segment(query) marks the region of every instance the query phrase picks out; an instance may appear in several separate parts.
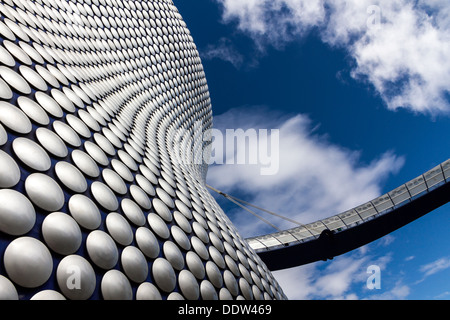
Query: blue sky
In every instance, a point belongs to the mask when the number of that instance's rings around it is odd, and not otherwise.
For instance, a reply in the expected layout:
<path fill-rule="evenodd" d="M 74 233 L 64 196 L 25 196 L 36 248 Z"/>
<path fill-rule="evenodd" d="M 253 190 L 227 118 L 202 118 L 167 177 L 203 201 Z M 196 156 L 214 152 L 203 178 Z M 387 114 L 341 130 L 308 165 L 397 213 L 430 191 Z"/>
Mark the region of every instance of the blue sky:
<path fill-rule="evenodd" d="M 279 173 L 264 177 L 251 165 L 212 165 L 208 173 L 208 184 L 255 204 L 306 223 L 339 213 L 387 192 L 450 158 L 450 94 L 450 6 L 447 1 L 327 0 L 204 0 L 190 1 L 174 0 L 192 35 L 202 59 L 211 96 L 215 127 L 221 130 L 237 128 L 280 129 Z M 327 262 L 319 262 L 274 273 L 289 299 L 450 299 L 450 240 L 448 236 L 450 207 L 446 205 L 409 225 L 375 242 Z M 275 231 L 223 199 L 216 198 L 245 237 Z M 381 288 L 370 290 L 366 287 L 367 267 L 377 265 L 381 270 Z M 283 228 L 295 227 L 285 222 L 271 219 L 273 223 Z"/>

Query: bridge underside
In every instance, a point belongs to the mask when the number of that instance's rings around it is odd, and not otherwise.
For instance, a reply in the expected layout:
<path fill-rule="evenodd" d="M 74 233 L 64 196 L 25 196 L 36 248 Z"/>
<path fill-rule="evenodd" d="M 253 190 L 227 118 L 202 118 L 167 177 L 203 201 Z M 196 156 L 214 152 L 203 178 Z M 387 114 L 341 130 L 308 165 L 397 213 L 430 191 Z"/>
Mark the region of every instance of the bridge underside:
<path fill-rule="evenodd" d="M 432 211 L 436 209 L 450 201 L 450 183 L 447 183 L 435 189 L 420 197 L 416 198 L 388 213 L 360 224 L 360 225 L 337 232 L 330 232 L 326 230 L 317 238 L 306 242 L 288 245 L 284 247 L 271 250 L 257 252 L 258 254 L 271 271 L 281 270 L 322 260 L 327 260 L 348 252 L 367 244 L 384 236 L 398 229 Z"/>

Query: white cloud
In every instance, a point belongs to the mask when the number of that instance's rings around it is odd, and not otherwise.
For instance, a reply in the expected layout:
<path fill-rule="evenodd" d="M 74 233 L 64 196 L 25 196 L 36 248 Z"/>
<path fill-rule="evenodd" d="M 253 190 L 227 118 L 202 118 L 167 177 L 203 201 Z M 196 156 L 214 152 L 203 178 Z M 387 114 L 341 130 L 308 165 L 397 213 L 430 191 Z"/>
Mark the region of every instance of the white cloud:
<path fill-rule="evenodd" d="M 395 237 L 390 234 L 387 235 L 386 235 L 382 238 L 381 238 L 379 243 L 380 243 L 381 246 L 388 246 L 392 244 L 395 240 Z"/>
<path fill-rule="evenodd" d="M 249 128 L 279 129 L 279 154 L 270 156 L 279 160 L 279 171 L 273 175 L 260 175 L 261 165 L 216 165 L 210 166 L 206 180 L 210 185 L 231 195 L 244 193 L 248 202 L 304 223 L 311 222 L 342 212 L 381 195 L 382 183 L 389 175 L 397 172 L 403 165 L 404 159 L 388 151 L 368 164 L 360 164 L 360 152 L 352 151 L 331 143 L 315 132 L 312 121 L 306 115 L 281 116 L 263 109 L 246 107 L 232 110 L 214 118 L 216 128 L 223 132 L 229 128 L 241 128 L 245 130 Z M 274 231 L 247 214 L 239 214 L 234 222 L 244 236 L 253 236 L 257 233 Z M 290 223 L 279 221 L 274 223 L 282 228 L 295 227 Z M 235 148 L 230 153 L 234 154 Z"/>
<path fill-rule="evenodd" d="M 385 270 L 387 265 L 392 261 L 391 255 L 382 256 L 377 258 L 370 255 L 370 248 L 366 250 L 356 250 L 345 255 L 337 257 L 333 260 L 326 262 L 318 262 L 285 270 L 277 271 L 273 272 L 274 277 L 276 278 L 288 298 L 292 300 L 314 300 L 312 299 L 330 300 L 381 299 L 381 296 L 390 297 L 394 299 L 404 299 L 409 293 L 407 286 L 402 286 L 400 282 L 396 284 L 393 288 L 387 290 L 383 288 L 382 293 L 378 293 L 382 290 L 371 290 L 367 289 L 367 279 L 372 274 L 367 271 L 369 266 L 374 265 L 379 266 L 381 270 Z"/>
<path fill-rule="evenodd" d="M 450 268 L 450 258 L 446 257 L 444 257 L 432 262 L 422 266 L 420 269 L 421 272 L 423 272 L 424 276 L 427 277 L 443 270 Z"/>
<path fill-rule="evenodd" d="M 395 109 L 399 107 L 408 107 L 418 112 L 434 113 L 449 110 L 448 94 L 450 87 L 450 63 L 448 57 L 450 53 L 450 39 L 448 26 L 436 21 L 432 13 L 428 13 L 419 6 L 415 6 L 409 1 L 382 1 L 380 5 L 383 21 L 378 32 L 367 32 L 356 41 L 350 44 L 350 52 L 357 64 L 352 74 L 356 77 L 361 76 L 369 81 L 379 93 L 390 109 Z"/>
<path fill-rule="evenodd" d="M 346 294 L 354 280 L 360 278 L 357 274 L 361 275 L 365 271 L 363 266 L 367 267 L 367 258 L 363 257 L 358 259 L 352 257 L 344 256 L 337 259 L 326 268 L 323 275 L 315 282 L 316 294 L 321 297 L 336 299 L 345 299 Z M 365 275 L 366 279 L 367 275 Z"/>
<path fill-rule="evenodd" d="M 214 118 L 215 126 L 223 132 L 227 129 L 241 128 L 245 130 L 251 128 L 271 129 L 276 128 L 280 129 L 279 150 L 280 172 L 271 176 L 260 175 L 260 165 L 214 165 L 209 168 L 207 183 L 233 195 L 244 193 L 247 200 L 254 204 L 303 222 L 310 222 L 338 213 L 380 195 L 382 182 L 390 175 L 398 171 L 405 160 L 391 152 L 387 152 L 368 164 L 360 164 L 360 152 L 352 151 L 330 143 L 327 139 L 316 132 L 317 127 L 307 116 L 299 114 L 287 116 L 261 107 L 247 107 L 231 110 Z M 376 259 L 371 256 L 371 246 L 365 246 L 346 255 L 337 257 L 324 268 L 321 262 L 290 269 L 273 272 L 288 297 L 295 300 L 314 299 L 360 299 L 359 293 L 354 291 L 355 286 L 360 289 L 366 285 L 368 265 L 377 264 L 382 270 L 391 259 L 389 255 Z M 237 213 L 232 220 L 242 235 L 246 236 L 275 231 L 237 207 Z M 396 287 L 390 297 L 404 297 L 407 292 L 407 287 Z M 378 244 L 385 247 L 395 240 L 390 236 Z M 284 224 L 268 219 L 282 228 L 292 227 L 292 224 Z M 227 157 L 234 155 L 235 149 L 231 149 Z"/>
<path fill-rule="evenodd" d="M 262 53 L 270 46 L 281 50 L 285 45 L 303 38 L 313 32 L 331 47 L 346 51 L 353 62 L 351 75 L 357 80 L 365 81 L 373 87 L 390 109 L 407 108 L 413 111 L 433 114 L 450 111 L 449 97 L 450 79 L 450 6 L 447 0 L 316 0 L 215 0 L 223 6 L 222 22 L 235 25 L 239 31 L 249 36 Z M 338 213 L 380 195 L 383 181 L 402 167 L 404 159 L 387 150 L 369 164 L 360 162 L 360 153 L 331 143 L 315 132 L 311 119 L 304 115 L 282 116 L 252 108 L 243 108 L 215 117 L 215 128 L 280 128 L 279 156 L 280 164 L 278 174 L 271 176 L 260 176 L 260 166 L 231 165 L 211 166 L 208 175 L 208 183 L 231 194 L 244 192 L 246 200 L 265 208 L 306 223 Z M 366 267 L 374 263 L 369 255 L 371 250 L 366 246 L 355 253 L 335 258 L 325 269 L 319 262 L 273 273 L 290 299 L 357 299 L 361 297 L 353 290 L 355 285 L 364 286 L 367 278 Z M 368 299 L 404 299 L 411 293 L 411 287 L 398 280 L 393 287 L 364 294 Z M 241 211 L 233 221 L 244 236 L 273 231 Z M 421 268 L 425 277 L 450 267 L 449 259 L 440 259 Z M 381 267 L 391 260 L 387 255 L 375 261 Z M 382 244 L 388 245 L 394 238 L 386 238 Z M 283 229 L 289 226 L 280 221 L 278 225 Z M 224 41 L 225 46 L 232 44 Z"/>
<path fill-rule="evenodd" d="M 418 284 L 423 282 L 424 280 L 430 276 L 440 272 L 449 268 L 450 268 L 450 258 L 448 257 L 443 257 L 438 259 L 427 264 L 423 265 L 418 269 L 421 273 L 421 278 L 414 283 L 414 284 Z"/>
<path fill-rule="evenodd" d="M 217 44 L 212 44 L 208 45 L 205 49 L 201 50 L 200 54 L 202 58 L 206 60 L 219 59 L 223 60 L 232 64 L 235 68 L 239 68 L 242 64 L 244 59 L 242 55 L 234 48 L 230 40 L 225 38 L 220 38 Z"/>
<path fill-rule="evenodd" d="M 317 276 L 319 272 L 316 264 L 309 264 L 304 266 L 285 270 L 281 271 L 276 271 L 272 272 L 277 281 L 280 285 L 287 297 L 291 300 L 310 300 L 314 296 L 316 296 L 316 289 L 315 283 Z"/>
<path fill-rule="evenodd" d="M 400 280 L 395 283 L 394 287 L 389 290 L 383 292 L 378 294 L 369 295 L 366 299 L 371 300 L 399 300 L 406 299 L 411 292 L 411 290 L 410 286 L 403 284 L 401 280 Z"/>
<path fill-rule="evenodd" d="M 250 34 L 261 48 L 268 43 L 278 46 L 282 46 L 286 41 L 290 41 L 295 36 L 309 31 L 309 28 L 318 24 L 323 20 L 325 13 L 323 5 L 323 1 L 297 0 L 248 0 L 244 1 L 240 0 L 217 0 L 222 4 L 224 9 L 222 18 L 225 23 L 237 21 L 238 25 L 238 29 L 246 33 Z"/>
<path fill-rule="evenodd" d="M 449 295 L 450 297 L 450 292 L 448 291 L 446 291 L 442 293 L 437 295 L 435 298 L 435 299 L 440 300 L 448 300 Z"/>
<path fill-rule="evenodd" d="M 282 48 L 285 44 L 302 38 L 313 30 L 317 30 L 322 40 L 333 47 L 341 48 L 347 51 L 354 64 L 352 76 L 363 81 L 367 81 L 378 93 L 388 107 L 393 110 L 402 107 L 415 111 L 433 114 L 450 111 L 449 95 L 450 82 L 450 4 L 444 0 L 420 1 L 406 0 L 315 0 L 217 0 L 223 7 L 223 22 L 228 23 L 237 22 L 237 28 L 252 38 L 260 50 L 264 50 L 267 46 Z"/>

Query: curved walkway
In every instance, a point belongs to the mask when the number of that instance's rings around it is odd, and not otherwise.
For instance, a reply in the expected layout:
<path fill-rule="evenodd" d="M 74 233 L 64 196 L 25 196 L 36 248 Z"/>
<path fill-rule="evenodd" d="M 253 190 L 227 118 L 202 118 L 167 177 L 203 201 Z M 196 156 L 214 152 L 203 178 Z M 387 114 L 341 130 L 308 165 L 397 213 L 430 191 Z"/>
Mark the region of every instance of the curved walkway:
<path fill-rule="evenodd" d="M 321 260 L 326 260 L 360 247 L 377 239 L 409 223 L 450 201 L 450 159 L 423 174 L 391 191 L 379 197 L 350 210 L 313 223 L 279 232 L 246 239 L 251 247 L 255 250 L 272 271 L 293 267 Z"/>

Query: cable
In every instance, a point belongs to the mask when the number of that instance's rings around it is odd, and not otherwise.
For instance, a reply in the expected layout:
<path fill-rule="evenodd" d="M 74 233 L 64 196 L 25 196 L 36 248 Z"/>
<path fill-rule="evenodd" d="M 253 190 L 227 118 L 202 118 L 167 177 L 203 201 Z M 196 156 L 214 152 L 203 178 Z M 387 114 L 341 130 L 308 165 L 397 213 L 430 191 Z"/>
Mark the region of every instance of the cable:
<path fill-rule="evenodd" d="M 232 198 L 235 200 L 245 204 L 253 207 L 260 210 L 275 216 L 285 220 L 301 226 L 305 225 L 301 223 L 289 218 L 278 214 L 265 209 L 259 207 L 249 203 L 243 200 L 238 199 L 230 195 L 228 196 Z"/>
<path fill-rule="evenodd" d="M 226 198 L 242 208 L 243 209 L 247 211 L 258 218 L 278 231 L 281 232 L 282 230 L 278 228 L 274 225 L 262 217 L 252 211 L 233 199 L 227 196 L 225 196 Z"/>
<path fill-rule="evenodd" d="M 289 218 L 283 216 L 273 212 L 254 205 L 230 195 L 223 192 L 212 187 L 208 185 L 206 185 L 208 188 L 214 191 L 223 196 L 234 203 L 238 205 L 246 210 L 251 212 L 252 214 L 257 216 L 258 218 L 262 219 L 264 219 L 252 211 L 245 207 L 240 204 L 241 203 L 248 205 L 257 209 L 265 212 L 283 219 L 300 226 L 304 226 L 305 225 L 301 223 Z M 275 227 L 270 223 L 266 222 L 272 226 L 276 229 L 279 230 L 279 229 Z"/>

